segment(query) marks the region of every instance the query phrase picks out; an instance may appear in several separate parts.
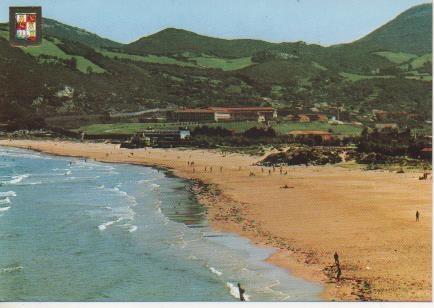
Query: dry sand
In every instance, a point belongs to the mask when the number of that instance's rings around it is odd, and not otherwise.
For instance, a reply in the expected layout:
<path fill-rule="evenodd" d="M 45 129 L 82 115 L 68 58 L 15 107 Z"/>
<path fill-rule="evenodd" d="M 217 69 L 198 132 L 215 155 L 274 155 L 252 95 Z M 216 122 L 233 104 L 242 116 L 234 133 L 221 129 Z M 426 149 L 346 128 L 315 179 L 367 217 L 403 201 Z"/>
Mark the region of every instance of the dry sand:
<path fill-rule="evenodd" d="M 432 252 L 432 180 L 418 181 L 419 172 L 399 174 L 386 171 L 364 171 L 333 166 L 317 167 L 285 167 L 281 175 L 279 169 L 263 168 L 252 165 L 261 158 L 236 154 L 223 155 L 214 151 L 170 149 L 139 149 L 135 150 L 123 149 L 111 144 L 79 143 L 55 141 L 14 141 L 0 140 L 0 145 L 28 148 L 59 155 L 91 157 L 100 161 L 123 162 L 162 166 L 172 169 L 177 176 L 197 180 L 207 185 L 197 185 L 198 200 L 208 207 L 208 214 L 213 227 L 222 230 L 236 232 L 251 239 L 254 243 L 278 248 L 269 261 L 288 270 L 297 276 L 324 284 L 323 298 L 327 300 L 380 300 L 431 301 Z M 339 253 L 342 272 L 341 281 L 336 282 L 333 255 L 335 251 Z M 420 222 L 415 222 L 416 209 L 421 213 Z M 194 167 L 187 164 L 194 160 Z M 281 189 L 285 184 L 290 188 Z"/>

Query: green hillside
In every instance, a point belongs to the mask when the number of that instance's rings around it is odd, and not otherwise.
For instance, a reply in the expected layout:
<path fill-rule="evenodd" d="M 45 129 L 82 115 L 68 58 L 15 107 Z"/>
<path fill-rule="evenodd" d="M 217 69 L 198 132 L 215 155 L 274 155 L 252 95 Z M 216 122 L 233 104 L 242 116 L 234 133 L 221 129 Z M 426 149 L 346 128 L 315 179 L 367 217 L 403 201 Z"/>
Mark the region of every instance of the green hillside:
<path fill-rule="evenodd" d="M 70 41 L 77 42 L 96 48 L 101 47 L 119 47 L 123 45 L 113 41 L 99 36 L 95 34 L 80 28 L 71 26 L 64 24 L 52 19 L 44 18 L 43 25 L 43 32 L 45 36 L 56 38 L 62 40 L 66 39 Z"/>
<path fill-rule="evenodd" d="M 15 48 L 8 44 L 8 24 L 0 24 L 0 121 L 31 118 L 65 116 L 79 118 L 89 116 L 88 120 L 79 123 L 72 120 L 67 123 L 68 127 L 77 127 L 93 123 L 99 119 L 106 119 L 107 112 L 134 112 L 152 109 L 187 107 L 262 105 L 271 105 L 279 109 L 279 114 L 321 112 L 334 117 L 339 105 L 342 110 L 339 114 L 344 121 L 372 123 L 372 110 L 402 111 L 417 115 L 416 119 L 403 124 L 419 125 L 425 119 L 431 119 L 432 84 L 432 52 L 430 48 L 424 53 L 406 48 L 410 45 L 417 46 L 427 45 L 426 29 L 421 27 L 426 20 L 426 6 L 419 6 L 401 14 L 398 18 L 367 37 L 366 41 L 361 40 L 355 43 L 327 47 L 299 42 L 278 44 L 255 40 L 228 40 L 208 37 L 183 30 L 167 29 L 127 45 L 123 45 L 100 37 L 87 31 L 47 19 L 48 30 L 40 47 L 26 48 Z M 380 34 L 384 36 L 382 40 L 386 45 L 380 48 L 372 44 L 372 39 Z M 404 43 L 403 49 L 395 44 L 396 49 L 385 49 L 391 41 Z M 415 37 L 411 43 L 405 43 L 408 32 Z M 403 27 L 402 32 L 393 31 L 397 24 Z"/>
<path fill-rule="evenodd" d="M 401 52 L 400 52 L 381 51 L 377 52 L 374 52 L 374 54 L 381 56 L 387 59 L 391 62 L 398 64 L 400 64 L 408 61 L 417 57 L 417 56 L 418 55 Z"/>
<path fill-rule="evenodd" d="M 53 42 L 46 39 L 43 39 L 41 46 L 37 48 L 19 48 L 26 53 L 36 58 L 41 62 L 45 62 L 56 61 L 57 59 L 68 60 L 75 58 L 77 62 L 76 66 L 79 71 L 83 73 L 88 73 L 90 69 L 95 73 L 104 73 L 105 70 L 84 57 L 79 55 L 71 54 L 67 54 L 62 50 Z M 0 36 L 8 40 L 9 38 L 9 33 L 0 29 Z"/>
<path fill-rule="evenodd" d="M 126 52 L 140 55 L 147 54 L 167 55 L 168 54 L 181 54 L 185 52 L 189 52 L 197 55 L 206 54 L 226 58 L 240 58 L 250 56 L 257 51 L 263 50 L 272 47 L 274 44 L 258 40 L 239 39 L 235 40 L 229 40 L 204 36 L 185 30 L 172 28 L 168 28 L 152 35 L 140 39 L 123 47 Z"/>
<path fill-rule="evenodd" d="M 363 49 L 376 50 L 411 53 L 420 55 L 426 53 L 431 52 L 432 46 L 432 4 L 424 4 L 414 7 L 406 11 L 393 20 L 359 40 L 351 44 L 358 48 L 362 47 Z"/>

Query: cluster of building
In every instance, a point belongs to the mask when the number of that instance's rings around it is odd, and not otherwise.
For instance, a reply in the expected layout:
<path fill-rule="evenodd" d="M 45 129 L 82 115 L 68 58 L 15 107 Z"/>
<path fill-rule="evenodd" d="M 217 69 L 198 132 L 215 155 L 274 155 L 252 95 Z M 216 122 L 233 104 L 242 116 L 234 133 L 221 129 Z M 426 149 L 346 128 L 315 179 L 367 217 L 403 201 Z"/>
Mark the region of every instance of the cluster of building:
<path fill-rule="evenodd" d="M 329 120 L 328 116 L 324 114 L 320 114 L 314 113 L 316 114 L 305 114 L 291 115 L 291 114 L 286 117 L 287 120 L 301 122 L 311 122 L 315 121 L 324 122 L 328 122 Z"/>
<path fill-rule="evenodd" d="M 211 107 L 207 108 L 185 109 L 180 109 L 169 113 L 167 117 L 171 120 L 181 122 L 208 122 L 212 121 L 217 122 L 251 120 L 249 121 L 265 122 L 277 117 L 277 110 L 271 107 Z"/>
<path fill-rule="evenodd" d="M 384 121 L 400 119 L 404 119 L 421 120 L 421 116 L 418 114 L 413 113 L 409 113 L 405 111 L 399 111 L 393 112 L 375 109 L 372 109 L 372 114 L 374 118 L 374 120 L 379 121 Z"/>

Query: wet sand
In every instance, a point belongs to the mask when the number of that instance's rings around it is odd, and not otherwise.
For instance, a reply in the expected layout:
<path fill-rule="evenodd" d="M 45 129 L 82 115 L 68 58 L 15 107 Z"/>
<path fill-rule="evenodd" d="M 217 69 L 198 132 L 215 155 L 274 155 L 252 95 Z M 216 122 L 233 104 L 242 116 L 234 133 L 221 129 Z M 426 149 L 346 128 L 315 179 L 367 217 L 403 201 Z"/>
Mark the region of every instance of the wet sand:
<path fill-rule="evenodd" d="M 277 252 L 267 261 L 285 268 L 295 275 L 306 279 L 323 283 L 325 288 L 322 297 L 327 300 L 431 301 L 432 261 L 432 180 L 419 181 L 420 172 L 399 174 L 386 171 L 365 171 L 337 166 L 309 167 L 284 167 L 281 174 L 279 168 L 263 168 L 253 165 L 261 158 L 237 154 L 223 154 L 210 150 L 154 149 L 120 149 L 117 145 L 97 143 L 80 143 L 53 141 L 0 140 L 0 145 L 28 148 L 58 155 L 89 157 L 100 161 L 133 163 L 171 168 L 176 176 L 197 180 L 199 184 L 195 188 L 199 201 L 207 207 L 209 218 L 213 227 L 221 230 L 235 232 L 249 238 L 256 244 L 277 248 Z M 341 281 L 336 281 L 333 255 L 335 251 L 339 253 L 342 272 Z M 419 223 L 414 220 L 417 209 L 421 214 Z"/>

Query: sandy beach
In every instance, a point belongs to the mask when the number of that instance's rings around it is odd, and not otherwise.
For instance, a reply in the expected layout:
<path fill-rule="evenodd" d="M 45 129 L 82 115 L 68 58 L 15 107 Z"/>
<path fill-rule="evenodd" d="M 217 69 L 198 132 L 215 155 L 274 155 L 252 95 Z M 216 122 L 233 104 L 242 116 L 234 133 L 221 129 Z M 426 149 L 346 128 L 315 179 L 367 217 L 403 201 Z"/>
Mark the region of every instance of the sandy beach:
<path fill-rule="evenodd" d="M 257 244 L 277 248 L 276 252 L 268 261 L 286 269 L 295 275 L 313 281 L 321 282 L 324 286 L 323 299 L 328 300 L 432 301 L 432 259 L 432 180 L 419 181 L 420 172 L 408 172 L 400 174 L 383 170 L 367 171 L 339 166 L 307 167 L 286 167 L 281 171 L 277 168 L 263 168 L 254 165 L 261 158 L 237 154 L 224 154 L 208 150 L 158 149 L 120 149 L 118 145 L 95 143 L 80 143 L 57 141 L 0 140 L 0 145 L 25 148 L 58 155 L 86 157 L 101 161 L 131 163 L 164 167 L 172 170 L 179 177 L 196 180 L 198 184 L 193 187 L 199 201 L 207 207 L 209 218 L 213 227 L 220 230 L 239 233 Z M 339 253 L 342 275 L 341 280 L 336 282 L 333 254 Z M 420 211 L 420 222 L 415 221 L 415 212 Z"/>

